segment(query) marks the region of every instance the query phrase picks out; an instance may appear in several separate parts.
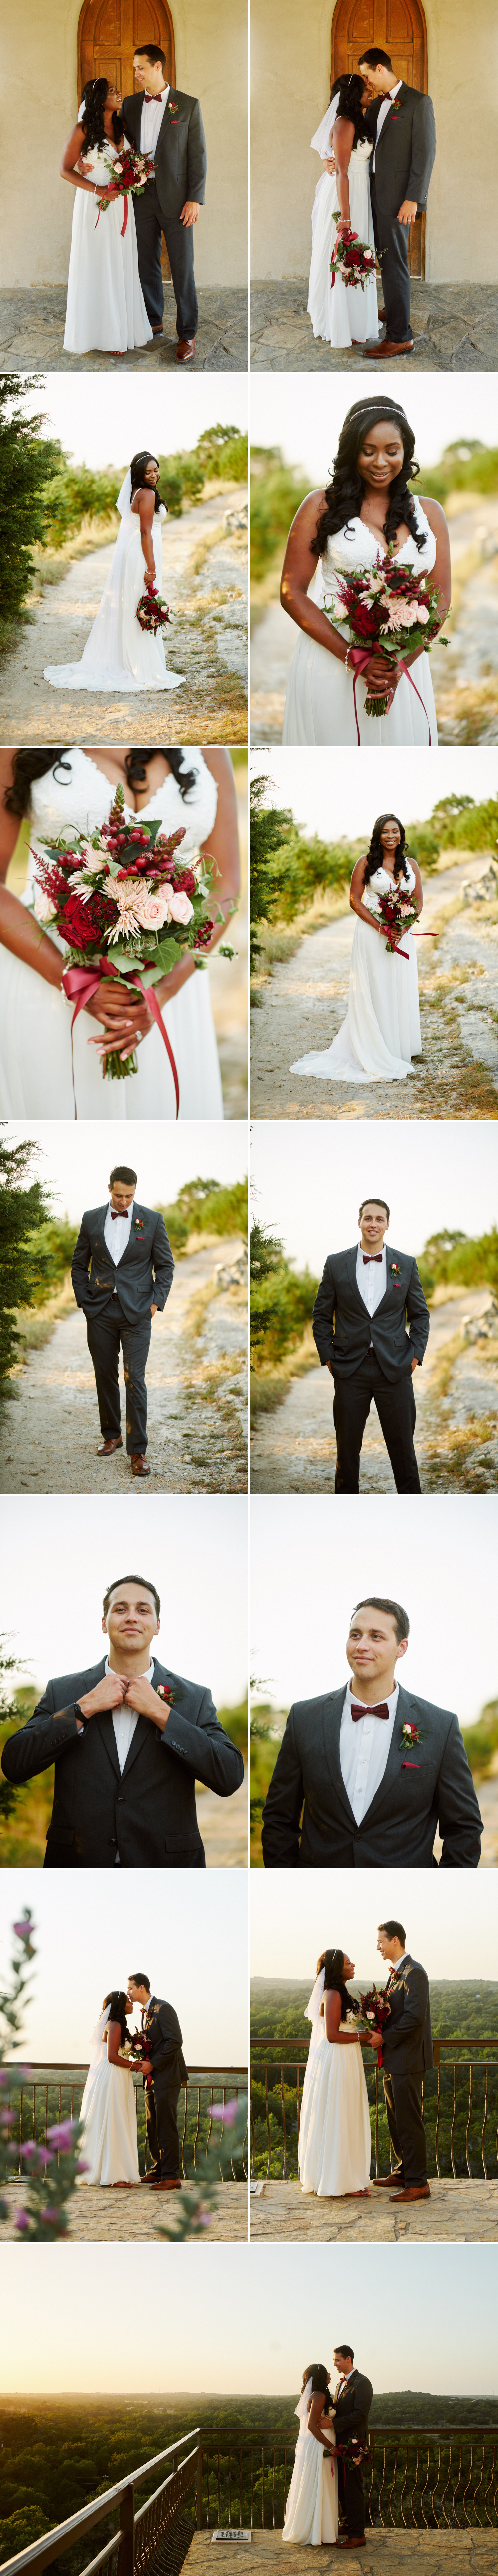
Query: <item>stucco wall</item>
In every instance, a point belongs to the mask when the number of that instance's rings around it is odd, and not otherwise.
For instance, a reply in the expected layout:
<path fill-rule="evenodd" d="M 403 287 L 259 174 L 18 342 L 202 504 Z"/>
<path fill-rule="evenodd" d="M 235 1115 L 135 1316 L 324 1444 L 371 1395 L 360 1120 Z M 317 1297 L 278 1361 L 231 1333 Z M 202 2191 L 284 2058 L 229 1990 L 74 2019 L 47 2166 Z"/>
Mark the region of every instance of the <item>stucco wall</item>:
<path fill-rule="evenodd" d="M 330 47 L 333 0 L 293 0 L 251 0 L 252 156 L 252 276 L 263 279 L 308 276 L 311 245 L 311 208 L 321 164 L 308 145 L 326 108 L 330 86 Z M 496 105 L 498 62 L 498 14 L 492 0 L 475 0 L 471 11 L 467 0 L 426 0 L 428 51 L 428 87 L 434 103 L 438 150 L 428 195 L 426 276 L 435 281 L 472 280 L 491 284 L 498 274 L 498 157 L 496 145 Z"/>
<path fill-rule="evenodd" d="M 11 6 L 1 45 L 2 91 L 0 111 L 0 194 L 1 286 L 10 288 L 65 283 L 67 277 L 74 193 L 59 177 L 60 151 L 77 115 L 76 48 L 80 0 L 24 0 L 18 17 Z M 208 171 L 206 202 L 195 231 L 195 266 L 198 285 L 244 285 L 247 277 L 247 25 L 244 6 L 234 0 L 177 0 L 173 2 L 177 86 L 200 97 L 207 141 Z"/>

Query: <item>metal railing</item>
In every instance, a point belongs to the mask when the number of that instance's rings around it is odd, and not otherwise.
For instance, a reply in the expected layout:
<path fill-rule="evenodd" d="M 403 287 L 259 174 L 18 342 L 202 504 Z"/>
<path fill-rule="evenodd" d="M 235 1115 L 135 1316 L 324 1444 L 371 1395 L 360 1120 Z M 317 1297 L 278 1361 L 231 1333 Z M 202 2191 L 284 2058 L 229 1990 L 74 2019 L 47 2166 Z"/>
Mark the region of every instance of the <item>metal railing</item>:
<path fill-rule="evenodd" d="M 435 2169 L 438 2179 L 443 2179 L 439 2157 L 441 2118 L 444 2105 L 443 2074 L 448 2071 L 446 2052 L 453 2072 L 453 2098 L 449 2151 L 453 2178 L 457 2179 L 453 2150 L 457 2115 L 462 2103 L 462 2088 L 458 2089 L 458 2073 L 464 2071 L 468 2088 L 468 2108 L 466 2112 L 465 2153 L 468 2178 L 474 2179 L 468 2150 L 472 2117 L 477 2116 L 474 2091 L 474 2075 L 477 2068 L 484 2073 L 483 2117 L 480 2132 L 480 2151 L 483 2180 L 491 2179 L 486 2161 L 485 2142 L 489 2116 L 489 2074 L 498 2073 L 498 2039 L 484 2039 L 473 2042 L 453 2038 L 433 2041 L 435 2088 L 432 2096 L 432 2071 L 422 2081 L 422 2110 L 426 2099 L 436 2099 L 436 2119 L 434 2141 Z M 270 2097 L 278 2092 L 282 2126 L 282 2168 L 279 2180 L 286 2181 L 297 2178 L 289 2175 L 287 2152 L 286 2095 L 294 2094 L 297 2113 L 297 2139 L 300 2132 L 302 2086 L 307 2065 L 308 2050 L 304 2042 L 277 2039 L 266 2055 L 254 2048 L 250 2076 L 251 2176 L 254 2179 L 256 2152 L 253 2083 L 264 2078 L 264 2104 L 268 2149 L 266 2180 L 271 2177 L 271 2158 L 278 2150 L 270 2126 Z M 383 2104 L 382 2080 L 376 2058 L 374 2069 L 371 2048 L 365 2045 L 365 2066 L 375 2079 L 374 2130 L 375 2174 L 379 2178 L 379 2111 Z M 493 2148 L 498 2163 L 498 2125 Z"/>
<path fill-rule="evenodd" d="M 363 2472 L 367 2524 L 374 2528 L 445 2530 L 498 2528 L 498 2427 L 460 2424 L 444 2428 L 379 2426 L 371 2429 Z M 202 2527 L 282 2529 L 294 2461 L 297 2433 L 233 2430 L 220 2437 L 219 2430 L 201 2432 Z"/>
<path fill-rule="evenodd" d="M 19 2117 L 19 2132 L 11 2139 L 15 2151 L 19 2150 L 16 2178 L 21 2174 L 21 2145 L 29 2138 L 34 2140 L 41 2111 L 41 2143 L 47 2148 L 49 2127 L 59 2123 L 63 2117 L 79 2117 L 82 2097 L 89 2069 L 87 2063 L 33 2065 L 20 2082 L 13 2063 L 6 2068 L 13 2090 L 7 2097 L 7 2108 L 14 2108 Z M 248 2077 L 246 2067 L 194 2067 L 181 2091 L 184 2095 L 183 2127 L 180 2144 L 180 2157 L 183 2180 L 187 2179 L 184 2157 L 190 2118 L 195 2120 L 194 2136 L 188 2143 L 195 2175 L 197 2171 L 197 2159 L 207 2155 L 213 2131 L 213 2114 L 216 2103 L 224 2109 L 228 2101 L 247 2095 Z M 249 2133 L 246 2128 L 242 2154 L 243 2178 L 247 2181 L 246 2154 Z M 217 2118 L 215 2124 L 216 2136 L 221 2146 L 225 2123 Z M 136 2093 L 141 2095 L 142 2077 L 139 2071 L 132 2078 Z M 201 2126 L 207 2123 L 207 2135 L 199 2147 Z M 145 2142 L 143 2168 L 147 2171 L 147 2148 Z M 232 2179 L 236 2178 L 232 2159 Z"/>
<path fill-rule="evenodd" d="M 108 2570 L 108 2576 L 146 2576 L 146 2569 L 153 2573 L 155 2557 L 175 2524 L 188 2497 L 195 2493 L 197 2528 L 201 2520 L 201 2431 L 196 2427 L 134 2471 L 130 2480 L 121 2481 L 63 2523 L 55 2527 L 34 2545 L 2 2564 L 2 2576 L 42 2576 L 42 2571 L 63 2554 L 68 2553 L 96 2523 L 106 2518 L 119 2502 L 119 2528 L 81 2572 L 81 2576 L 97 2576 L 97 2570 Z M 135 2511 L 135 2489 L 166 2461 L 172 2461 L 171 2469 L 147 2500 Z"/>

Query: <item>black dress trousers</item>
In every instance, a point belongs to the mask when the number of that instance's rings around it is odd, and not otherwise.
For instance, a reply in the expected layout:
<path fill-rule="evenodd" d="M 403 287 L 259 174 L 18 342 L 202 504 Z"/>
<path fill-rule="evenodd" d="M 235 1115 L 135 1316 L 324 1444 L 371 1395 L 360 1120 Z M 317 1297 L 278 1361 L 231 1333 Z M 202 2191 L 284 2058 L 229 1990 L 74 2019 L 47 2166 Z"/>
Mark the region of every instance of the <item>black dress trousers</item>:
<path fill-rule="evenodd" d="M 419 2070 L 398 2075 L 384 2068 L 384 2091 L 389 2132 L 395 2158 L 395 2179 L 402 2179 L 406 2186 L 417 2187 L 427 2182 L 427 2143 L 421 2108 L 422 2078 Z"/>
<path fill-rule="evenodd" d="M 145 2094 L 147 2137 L 151 2161 L 161 2179 L 175 2179 L 179 2176 L 180 2157 L 177 2121 L 177 2109 L 180 2087 L 171 2075 L 158 2069 L 153 2075 L 153 2085 L 147 2088 Z"/>
<path fill-rule="evenodd" d="M 333 1409 L 337 1449 L 335 1493 L 358 1493 L 360 1456 L 363 1433 L 373 1397 L 376 1406 L 398 1493 L 421 1493 L 420 1482 L 413 1440 L 416 1412 L 412 1370 L 403 1371 L 393 1382 L 386 1379 L 372 1349 L 355 1374 L 336 1378 Z"/>
<path fill-rule="evenodd" d="M 181 340 L 196 337 L 198 322 L 198 307 L 194 275 L 193 252 L 194 227 L 185 227 L 178 216 L 166 216 L 162 214 L 155 181 L 149 180 L 143 195 L 134 197 L 140 281 L 149 320 L 153 329 L 162 324 L 164 307 L 163 279 L 161 269 L 161 237 L 163 232 L 166 243 L 177 307 L 176 318 L 177 335 Z"/>
<path fill-rule="evenodd" d="M 338 2471 L 339 2500 L 349 2536 L 364 2536 L 365 2512 L 361 2467 L 339 2458 L 337 2463 Z M 340 2442 L 340 2407 L 336 2419 L 336 2439 Z"/>
<path fill-rule="evenodd" d="M 144 1454 L 147 1448 L 147 1402 L 145 1371 L 150 1343 L 152 1323 L 151 1312 L 130 1325 L 123 1317 L 118 1298 L 110 1297 L 107 1307 L 96 1315 L 86 1313 L 87 1335 L 95 1376 L 102 1437 L 119 1436 L 121 1429 L 119 1374 L 119 1351 L 122 1347 L 126 1397 L 126 1444 L 128 1455 L 139 1452 Z"/>
<path fill-rule="evenodd" d="M 381 262 L 382 280 L 386 318 L 386 339 L 404 341 L 411 338 L 410 299 L 410 276 L 408 262 L 408 241 L 409 227 L 399 222 L 397 213 L 388 215 L 378 211 L 375 175 L 370 175 L 370 184 L 375 246 Z"/>

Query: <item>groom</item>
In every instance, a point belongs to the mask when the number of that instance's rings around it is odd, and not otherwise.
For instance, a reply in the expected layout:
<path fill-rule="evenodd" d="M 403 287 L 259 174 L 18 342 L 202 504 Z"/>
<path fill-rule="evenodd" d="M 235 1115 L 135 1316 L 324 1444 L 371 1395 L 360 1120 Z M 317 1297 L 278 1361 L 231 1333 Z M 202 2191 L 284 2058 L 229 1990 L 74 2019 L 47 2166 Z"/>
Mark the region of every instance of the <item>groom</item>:
<path fill-rule="evenodd" d="M 372 2403 L 373 2389 L 369 2379 L 354 2369 L 354 2355 L 352 2349 L 344 2344 L 334 2350 L 334 2366 L 339 2374 L 333 2397 L 335 2413 L 335 2436 L 339 2454 L 337 2461 L 339 2497 L 342 2512 L 346 2526 L 346 2533 L 340 2537 L 339 2545 L 350 2548 L 365 2546 L 364 2522 L 365 2516 L 361 2463 L 350 2456 L 343 2459 L 340 2455 L 340 2445 L 366 2441 L 369 2409 Z"/>
<path fill-rule="evenodd" d="M 96 1665 L 50 1681 L 33 1715 L 4 1745 L 1 1765 L 5 1777 L 19 1785 L 55 1765 L 54 1798 L 44 1866 L 50 1868 L 111 1868 L 202 1869 L 205 1865 L 204 1849 L 196 1822 L 195 1779 L 222 1797 L 232 1796 L 244 1777 L 243 1756 L 219 1723 L 209 1689 L 192 1683 L 163 1666 L 152 1652 L 152 1641 L 159 1633 L 160 1598 L 153 1584 L 131 1575 L 110 1584 L 104 1596 L 102 1626 L 109 1647 L 106 1656 Z"/>
<path fill-rule="evenodd" d="M 412 353 L 414 345 L 410 314 L 410 283 L 408 263 L 408 235 L 411 222 L 425 208 L 436 149 L 435 119 L 431 98 L 394 79 L 392 60 L 380 47 L 372 46 L 362 54 L 359 69 L 376 95 L 365 116 L 366 132 L 375 141 L 370 163 L 370 186 L 375 245 L 381 264 L 385 304 L 385 338 L 364 344 L 369 357 L 378 359 Z"/>
<path fill-rule="evenodd" d="M 313 1332 L 322 1365 L 326 1364 L 334 1380 L 334 1420 L 337 1450 L 335 1493 L 358 1493 L 360 1455 L 363 1433 L 373 1397 L 381 1424 L 398 1494 L 421 1492 L 413 1439 L 416 1416 L 413 1373 L 422 1363 L 431 1323 L 414 1256 L 395 1251 L 384 1239 L 391 1214 L 385 1201 L 370 1198 L 359 1207 L 359 1247 L 328 1255 L 313 1311 Z"/>
<path fill-rule="evenodd" d="M 345 1655 L 353 1676 L 353 1684 L 295 1704 L 290 1712 L 263 1810 L 262 1848 L 265 1868 L 305 1868 L 370 1869 L 393 1864 L 416 1869 L 438 1867 L 432 1851 L 438 1823 L 442 1842 L 441 1868 L 478 1868 L 482 1823 L 457 1716 L 399 1687 L 394 1668 L 408 1651 L 409 1619 L 399 1603 L 369 1595 L 357 1605 L 352 1617 Z"/>
<path fill-rule="evenodd" d="M 146 2053 L 142 2060 L 145 2095 L 147 2138 L 152 2160 L 151 2168 L 142 2179 L 146 2184 L 163 2191 L 181 2188 L 179 2168 L 179 2144 L 177 2124 L 177 2104 L 182 2083 L 188 2082 L 188 2073 L 182 2053 L 182 2036 L 176 2012 L 170 2004 L 151 1994 L 150 1983 L 144 1972 L 135 1972 L 128 1980 L 128 1992 L 132 2002 L 141 2006 L 143 2032 L 146 2045 Z"/>
<path fill-rule="evenodd" d="M 122 1446 L 118 1368 L 122 1347 L 126 1395 L 126 1440 L 134 1478 L 148 1477 L 151 1471 L 147 1459 L 147 1402 L 145 1374 L 154 1315 L 164 1308 L 173 1277 L 174 1264 L 162 1216 L 136 1202 L 134 1194 L 137 1175 L 127 1166 L 115 1166 L 109 1177 L 109 1203 L 84 1213 L 70 1271 L 77 1304 L 85 1313 L 88 1343 L 94 1368 L 102 1437 L 96 1455 L 106 1459 Z"/>
<path fill-rule="evenodd" d="M 399 2204 L 431 2197 L 427 2175 L 427 2144 L 422 2112 L 422 2090 L 425 2071 L 433 2068 L 433 2056 L 428 1976 L 422 1966 L 412 1959 L 406 1948 L 406 1934 L 399 1921 L 389 1920 L 378 1927 L 378 1948 L 383 1959 L 390 1961 L 390 1976 L 385 1990 L 389 2000 L 390 2016 L 383 2029 L 382 2046 L 385 2103 L 389 2132 L 395 2160 L 391 2175 L 377 2179 L 375 2187 L 389 2190 L 391 2198 Z M 391 2191 L 393 2180 L 402 2187 Z"/>
<path fill-rule="evenodd" d="M 193 229 L 204 201 L 206 173 L 206 147 L 199 100 L 169 86 L 165 78 L 166 57 L 155 43 L 138 44 L 133 63 L 137 92 L 121 101 L 126 126 L 138 151 L 154 154 L 155 178 L 147 181 L 144 193 L 134 197 L 140 281 L 154 338 L 162 334 L 164 301 L 161 267 L 161 237 L 164 233 L 177 305 L 177 362 L 193 362 L 198 321 L 198 308 L 193 269 Z"/>

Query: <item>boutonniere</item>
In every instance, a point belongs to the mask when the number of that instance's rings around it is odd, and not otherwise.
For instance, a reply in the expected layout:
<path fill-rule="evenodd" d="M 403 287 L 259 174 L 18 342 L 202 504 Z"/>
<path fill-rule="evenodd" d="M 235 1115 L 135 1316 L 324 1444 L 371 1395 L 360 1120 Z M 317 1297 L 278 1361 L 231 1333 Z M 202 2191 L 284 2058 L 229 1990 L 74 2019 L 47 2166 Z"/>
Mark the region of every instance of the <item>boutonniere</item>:
<path fill-rule="evenodd" d="M 400 1265 L 396 1262 L 390 1262 L 390 1276 L 397 1280 L 400 1276 Z"/>
<path fill-rule="evenodd" d="M 165 1703 L 172 1705 L 174 1698 L 173 1688 L 163 1685 L 158 1686 L 156 1695 Z"/>
<path fill-rule="evenodd" d="M 172 116 L 177 116 L 179 112 L 178 107 L 176 101 L 168 101 L 168 113 Z"/>
<path fill-rule="evenodd" d="M 419 1732 L 416 1723 L 404 1722 L 402 1728 L 400 1743 L 398 1749 L 407 1752 L 412 1749 L 415 1745 L 420 1746 L 425 1739 L 424 1735 Z M 416 1765 L 413 1767 L 420 1767 Z"/>
<path fill-rule="evenodd" d="M 135 1221 L 135 1229 L 137 1233 L 141 1233 L 143 1230 L 143 1220 L 136 1216 Z"/>

